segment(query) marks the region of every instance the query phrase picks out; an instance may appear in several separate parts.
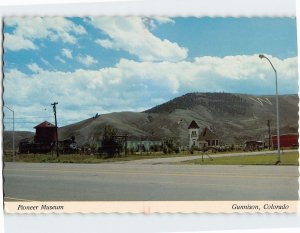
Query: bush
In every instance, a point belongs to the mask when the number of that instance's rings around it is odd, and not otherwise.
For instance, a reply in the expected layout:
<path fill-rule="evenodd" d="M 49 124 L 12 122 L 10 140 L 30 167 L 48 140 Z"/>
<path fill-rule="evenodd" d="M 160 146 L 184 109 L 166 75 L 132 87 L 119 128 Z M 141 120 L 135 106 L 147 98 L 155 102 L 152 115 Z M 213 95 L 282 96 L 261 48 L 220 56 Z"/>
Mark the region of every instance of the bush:
<path fill-rule="evenodd" d="M 165 154 L 170 153 L 174 153 L 172 152 L 179 153 L 179 143 L 173 138 L 166 138 L 164 139 L 163 140 L 163 151 Z"/>
<path fill-rule="evenodd" d="M 167 147 L 165 145 L 163 148 L 163 152 L 164 154 L 168 154 L 169 151 Z"/>

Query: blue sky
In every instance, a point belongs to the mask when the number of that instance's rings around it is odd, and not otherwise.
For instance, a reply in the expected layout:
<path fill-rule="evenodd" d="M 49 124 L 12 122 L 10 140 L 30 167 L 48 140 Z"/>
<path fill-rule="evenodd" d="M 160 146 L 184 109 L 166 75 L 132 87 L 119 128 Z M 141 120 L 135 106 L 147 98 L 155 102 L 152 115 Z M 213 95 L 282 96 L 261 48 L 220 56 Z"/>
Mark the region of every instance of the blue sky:
<path fill-rule="evenodd" d="M 60 102 L 57 106 L 60 126 L 86 119 L 96 114 L 121 111 L 142 111 L 189 92 L 223 92 L 258 94 L 273 94 L 275 89 L 274 84 L 274 74 L 267 62 L 258 58 L 258 54 L 263 53 L 271 59 L 278 72 L 279 82 L 279 93 L 284 94 L 294 94 L 298 92 L 297 48 L 296 37 L 296 20 L 292 18 L 211 18 L 179 17 L 175 18 L 161 17 L 95 17 L 91 18 L 35 17 L 13 17 L 4 19 L 4 103 L 16 112 L 16 130 L 33 130 L 34 126 L 44 120 L 53 121 L 53 115 L 50 103 L 55 101 Z M 11 113 L 5 110 L 4 124 L 7 130 L 11 129 Z"/>

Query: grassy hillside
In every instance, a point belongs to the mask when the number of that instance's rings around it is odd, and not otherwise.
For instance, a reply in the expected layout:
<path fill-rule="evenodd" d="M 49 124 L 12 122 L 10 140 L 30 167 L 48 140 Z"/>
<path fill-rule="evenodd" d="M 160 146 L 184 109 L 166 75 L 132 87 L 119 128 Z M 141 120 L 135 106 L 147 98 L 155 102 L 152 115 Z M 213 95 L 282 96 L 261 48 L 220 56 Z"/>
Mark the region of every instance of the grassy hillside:
<path fill-rule="evenodd" d="M 59 133 L 64 138 L 75 135 L 79 142 L 96 141 L 100 139 L 105 125 L 109 124 L 117 128 L 120 133 L 126 133 L 137 137 L 152 136 L 161 138 L 166 137 L 176 137 L 183 145 L 187 144 L 188 139 L 187 130 L 188 126 L 192 120 L 196 120 L 200 127 L 210 126 L 220 137 L 221 141 L 226 144 L 237 143 L 242 143 L 246 140 L 251 139 L 258 139 L 263 140 L 264 136 L 268 134 L 267 120 L 271 120 L 271 133 L 276 134 L 276 113 L 275 96 L 257 96 L 240 94 L 218 93 L 189 93 L 148 110 L 140 113 L 136 112 L 124 112 L 104 114 L 95 119 L 89 119 L 75 124 L 60 128 Z M 279 97 L 280 111 L 281 133 L 298 132 L 298 104 L 299 100 L 297 95 L 285 95 Z"/>

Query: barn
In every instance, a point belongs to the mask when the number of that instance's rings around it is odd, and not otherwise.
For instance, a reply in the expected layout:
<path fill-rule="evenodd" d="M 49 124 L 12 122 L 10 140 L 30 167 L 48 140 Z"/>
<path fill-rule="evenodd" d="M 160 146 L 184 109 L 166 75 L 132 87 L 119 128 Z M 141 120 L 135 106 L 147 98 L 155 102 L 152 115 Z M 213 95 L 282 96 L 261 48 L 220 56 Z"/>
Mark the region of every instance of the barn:
<path fill-rule="evenodd" d="M 286 134 L 281 134 L 280 137 L 280 147 L 283 148 L 290 148 L 288 147 L 298 148 L 299 146 L 298 140 L 299 136 L 298 133 L 290 133 Z M 273 148 L 277 148 L 277 135 L 272 135 L 272 140 Z"/>

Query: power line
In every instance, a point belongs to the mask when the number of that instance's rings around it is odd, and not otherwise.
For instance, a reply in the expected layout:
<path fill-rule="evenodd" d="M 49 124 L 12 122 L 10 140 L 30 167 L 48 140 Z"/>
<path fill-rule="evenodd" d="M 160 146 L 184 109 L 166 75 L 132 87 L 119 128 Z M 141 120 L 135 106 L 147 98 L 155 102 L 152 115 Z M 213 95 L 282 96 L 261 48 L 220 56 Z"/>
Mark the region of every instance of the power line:
<path fill-rule="evenodd" d="M 31 116 L 27 116 L 25 117 L 18 117 L 14 119 L 24 119 L 31 118 L 37 119 L 42 118 L 49 118 L 53 116 L 45 116 L 37 117 Z M 3 117 L 6 119 L 13 119 L 12 117 Z"/>
<path fill-rule="evenodd" d="M 36 121 L 32 122 L 34 121 L 15 121 L 15 123 L 22 124 L 37 124 L 41 122 Z M 10 123 L 13 123 L 13 121 L 5 121 L 3 122 L 8 124 Z"/>

